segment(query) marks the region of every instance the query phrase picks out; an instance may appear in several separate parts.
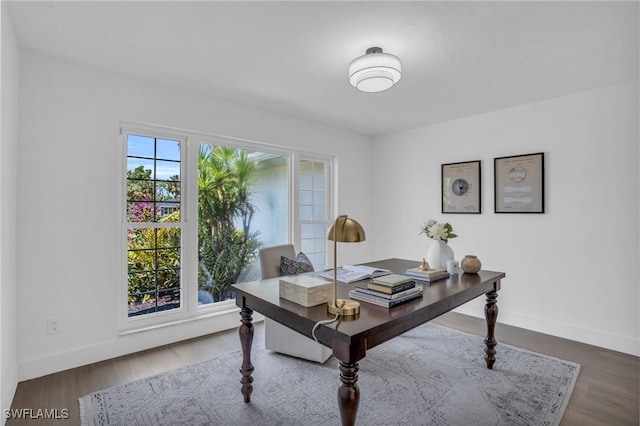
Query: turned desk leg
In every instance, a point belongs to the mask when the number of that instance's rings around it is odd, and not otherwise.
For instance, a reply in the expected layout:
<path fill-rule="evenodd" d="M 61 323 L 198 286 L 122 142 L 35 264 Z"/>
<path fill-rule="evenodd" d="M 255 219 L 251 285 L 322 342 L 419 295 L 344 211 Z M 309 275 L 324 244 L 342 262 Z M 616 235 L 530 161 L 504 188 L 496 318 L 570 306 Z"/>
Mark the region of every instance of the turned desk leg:
<path fill-rule="evenodd" d="M 495 337 L 495 326 L 497 319 L 498 312 L 497 299 L 498 295 L 497 291 L 494 290 L 487 293 L 486 294 L 485 316 L 487 324 L 487 335 L 484 341 L 486 346 L 485 353 L 485 360 L 488 368 L 491 370 L 495 362 L 495 353 L 496 355 L 495 347 L 497 344 Z"/>
<path fill-rule="evenodd" d="M 340 378 L 342 383 L 338 390 L 338 403 L 342 425 L 345 426 L 354 426 L 360 399 L 359 388 L 357 384 L 358 378 L 358 363 L 347 363 L 340 360 Z"/>
<path fill-rule="evenodd" d="M 243 356 L 240 372 L 242 376 L 241 383 L 242 384 L 241 391 L 245 403 L 250 402 L 250 397 L 253 390 L 253 379 L 252 375 L 254 368 L 251 362 L 251 350 L 254 332 L 252 321 L 253 310 L 242 306 L 240 313 L 242 324 L 239 329 L 239 334 Z"/>

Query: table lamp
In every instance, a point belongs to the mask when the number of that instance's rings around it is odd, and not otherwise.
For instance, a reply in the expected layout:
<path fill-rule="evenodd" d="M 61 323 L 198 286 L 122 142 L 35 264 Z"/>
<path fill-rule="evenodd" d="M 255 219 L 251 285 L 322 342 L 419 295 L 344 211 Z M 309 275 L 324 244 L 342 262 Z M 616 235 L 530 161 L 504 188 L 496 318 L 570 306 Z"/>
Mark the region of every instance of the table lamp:
<path fill-rule="evenodd" d="M 360 306 L 359 302 L 350 300 L 337 298 L 337 270 L 338 266 L 337 259 L 337 242 L 345 242 L 349 243 L 365 241 L 365 232 L 362 226 L 356 221 L 350 218 L 346 215 L 339 215 L 331 225 L 327 231 L 326 238 L 334 243 L 334 279 L 334 296 L 332 301 L 328 302 L 328 310 L 330 314 L 345 315 L 357 315 L 360 311 Z"/>

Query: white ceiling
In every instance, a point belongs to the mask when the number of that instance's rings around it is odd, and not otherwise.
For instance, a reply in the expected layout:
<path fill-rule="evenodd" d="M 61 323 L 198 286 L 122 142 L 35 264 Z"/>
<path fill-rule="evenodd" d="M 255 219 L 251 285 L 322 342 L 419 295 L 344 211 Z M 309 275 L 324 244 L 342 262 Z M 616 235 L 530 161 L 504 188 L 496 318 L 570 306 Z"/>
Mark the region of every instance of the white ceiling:
<path fill-rule="evenodd" d="M 149 2 L 51 2 L 7 2 L 8 9 L 21 48 L 219 98 L 264 108 L 368 135 L 379 135 L 573 93 L 638 78 L 639 49 L 638 2 L 331 2 Z M 402 58 L 403 79 L 389 91 L 375 94 L 360 93 L 347 83 L 348 63 L 374 45 Z"/>

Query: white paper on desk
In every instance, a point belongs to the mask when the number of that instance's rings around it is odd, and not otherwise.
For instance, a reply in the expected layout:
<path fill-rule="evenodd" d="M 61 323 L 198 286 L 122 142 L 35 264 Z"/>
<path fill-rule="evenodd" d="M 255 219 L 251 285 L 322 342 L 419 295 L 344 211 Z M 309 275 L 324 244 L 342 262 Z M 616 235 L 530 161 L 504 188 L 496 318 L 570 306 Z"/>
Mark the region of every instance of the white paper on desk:
<path fill-rule="evenodd" d="M 346 283 L 350 283 L 373 277 L 373 275 L 378 276 L 387 275 L 392 273 L 392 271 L 385 269 L 361 265 L 345 265 L 338 268 L 337 280 Z M 334 269 L 323 271 L 316 275 L 333 280 L 334 276 Z"/>

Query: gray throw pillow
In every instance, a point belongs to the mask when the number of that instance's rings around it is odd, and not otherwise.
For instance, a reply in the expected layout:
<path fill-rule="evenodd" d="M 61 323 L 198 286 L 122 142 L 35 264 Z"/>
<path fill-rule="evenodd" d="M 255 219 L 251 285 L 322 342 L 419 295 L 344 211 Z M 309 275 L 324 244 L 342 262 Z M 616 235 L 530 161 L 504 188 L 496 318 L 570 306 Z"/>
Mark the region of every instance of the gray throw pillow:
<path fill-rule="evenodd" d="M 281 276 L 301 274 L 301 273 L 312 272 L 314 271 L 313 265 L 306 255 L 302 252 L 300 252 L 295 259 L 281 256 L 281 260 L 280 267 Z"/>

